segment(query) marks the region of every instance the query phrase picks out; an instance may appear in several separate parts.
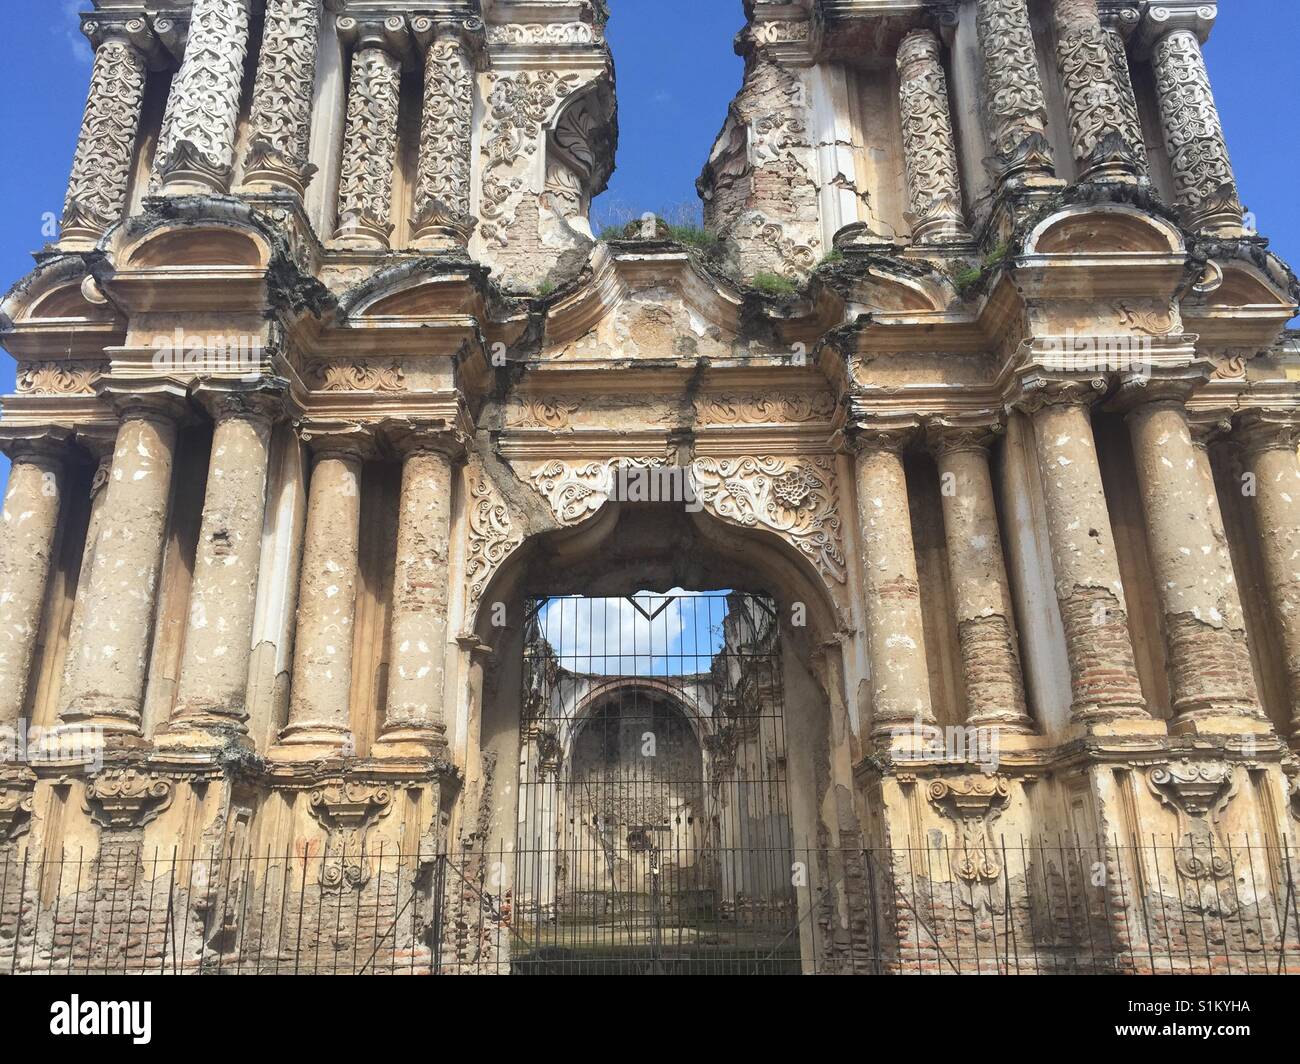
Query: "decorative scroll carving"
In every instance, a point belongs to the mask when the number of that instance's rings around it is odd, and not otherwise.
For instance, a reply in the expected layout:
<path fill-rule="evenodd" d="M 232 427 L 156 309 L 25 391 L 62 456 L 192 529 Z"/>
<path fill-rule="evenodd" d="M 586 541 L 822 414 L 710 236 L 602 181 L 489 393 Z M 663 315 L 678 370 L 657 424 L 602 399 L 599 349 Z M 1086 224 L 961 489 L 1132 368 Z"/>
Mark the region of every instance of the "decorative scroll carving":
<path fill-rule="evenodd" d="M 960 852 L 952 856 L 953 869 L 959 878 L 973 884 L 993 882 L 1001 875 L 1002 867 L 1000 851 L 992 836 L 990 827 L 992 820 L 1004 810 L 1009 800 L 1010 786 L 1007 777 L 977 775 L 933 780 L 927 785 L 927 797 L 938 810 L 958 824 L 961 844 Z"/>
<path fill-rule="evenodd" d="M 963 239 L 969 237 L 964 222 L 960 181 L 946 80 L 941 60 L 939 39 L 929 30 L 918 30 L 907 35 L 900 46 L 897 58 L 900 80 L 900 102 L 910 211 L 909 218 L 915 240 L 919 242 L 934 238 Z"/>
<path fill-rule="evenodd" d="M 184 60 L 172 83 L 155 160 L 155 173 L 161 180 L 193 182 L 220 191 L 226 190 L 232 165 L 249 31 L 249 0 L 195 0 L 191 14 Z"/>
<path fill-rule="evenodd" d="M 724 520 L 745 527 L 764 528 L 781 536 L 803 553 L 825 577 L 839 584 L 846 583 L 847 573 L 838 508 L 838 487 L 830 459 L 823 457 L 801 460 L 772 457 L 744 457 L 733 459 L 700 458 L 691 465 L 696 494 L 707 510 Z"/>
<path fill-rule="evenodd" d="M 570 95 L 580 82 L 577 73 L 560 74 L 551 70 L 498 76 L 488 97 L 489 117 L 482 152 L 486 160 L 483 170 L 481 200 L 482 232 L 486 238 L 506 246 L 508 230 L 516 219 L 510 204 L 523 187 L 522 179 L 502 174 L 501 170 L 510 168 L 523 156 L 536 154 L 543 124 L 547 121 L 558 101 Z"/>
<path fill-rule="evenodd" d="M 605 40 L 603 30 L 600 26 L 582 22 L 548 24 L 512 24 L 492 25 L 487 28 L 487 43 L 495 45 L 603 45 Z"/>
<path fill-rule="evenodd" d="M 338 203 L 338 235 L 343 238 L 354 237 L 386 247 L 392 230 L 391 207 L 395 163 L 398 143 L 398 117 L 400 93 L 400 61 L 378 46 L 364 46 L 354 55 L 350 84 Z"/>
<path fill-rule="evenodd" d="M 1130 135 L 1136 138 L 1131 145 L 1139 175 L 1149 174 L 1149 160 L 1129 64 L 1127 46 L 1123 35 L 1115 28 L 1104 26 L 1104 40 L 1111 57 L 1111 64 L 1114 71 L 1118 105 L 1123 113 L 1123 124 L 1121 128 L 1133 131 Z"/>
<path fill-rule="evenodd" d="M 793 423 L 828 420 L 834 415 L 836 404 L 834 397 L 825 392 L 805 395 L 729 394 L 703 397 L 695 401 L 697 423 L 704 425 L 721 425 L 740 424 L 755 425 Z"/>
<path fill-rule="evenodd" d="M 100 378 L 102 363 L 89 361 L 70 361 L 66 362 L 40 362 L 21 366 L 17 375 L 17 388 L 19 392 L 34 395 L 73 395 L 94 394 L 94 383 Z"/>
<path fill-rule="evenodd" d="M 523 542 L 523 533 L 515 529 L 509 508 L 496 492 L 490 479 L 478 469 L 471 469 L 469 476 L 469 546 L 466 567 L 466 580 L 469 602 L 474 603 L 480 599 L 491 579 L 505 558 Z"/>
<path fill-rule="evenodd" d="M 336 362 L 318 360 L 309 367 L 309 375 L 316 383 L 319 390 L 332 392 L 355 391 L 386 391 L 393 392 L 405 390 L 404 370 L 400 362 L 380 362 L 370 361 Z"/>
<path fill-rule="evenodd" d="M 370 827 L 391 809 L 391 792 L 387 787 L 356 781 L 346 781 L 321 787 L 311 793 L 309 808 L 328 833 L 325 855 L 320 874 L 321 889 L 335 893 L 364 887 L 370 878 L 370 871 L 366 860 L 365 837 Z"/>
<path fill-rule="evenodd" d="M 814 244 L 802 244 L 787 234 L 781 223 L 771 220 L 759 211 L 749 211 L 735 229 L 736 238 L 742 242 L 753 242 L 765 245 L 772 250 L 779 259 L 782 274 L 797 282 L 802 282 L 817 265 L 818 257 Z"/>
<path fill-rule="evenodd" d="M 441 36 L 430 46 L 427 57 L 413 229 L 416 240 L 443 235 L 460 246 L 466 243 L 475 224 L 471 214 L 471 144 L 473 129 L 474 68 L 466 44 L 456 33 Z"/>
<path fill-rule="evenodd" d="M 1223 133 L 1198 40 L 1190 30 L 1180 29 L 1167 33 L 1156 42 L 1152 54 L 1164 134 L 1178 201 L 1185 207 L 1191 221 L 1206 228 L 1240 228 L 1242 211 Z"/>
<path fill-rule="evenodd" d="M 16 784 L 0 784 L 0 843 L 10 842 L 26 833 L 29 828 L 34 804 L 34 795 L 30 785 Z"/>
<path fill-rule="evenodd" d="M 1000 179 L 1022 172 L 1051 173 L 1051 150 L 1046 138 L 1048 116 L 1044 91 L 1040 80 L 1034 43 L 1025 0 L 978 0 L 977 32 L 984 63 L 984 105 L 996 155 L 990 162 Z"/>
<path fill-rule="evenodd" d="M 577 466 L 558 460 L 548 461 L 529 475 L 533 485 L 546 499 L 557 521 L 566 526 L 579 523 L 598 511 L 615 492 L 615 471 L 620 468 L 645 468 L 660 467 L 666 464 L 664 458 L 618 458 L 604 461 L 590 462 Z"/>
<path fill-rule="evenodd" d="M 560 431 L 571 430 L 571 416 L 581 408 L 581 404 L 564 398 L 529 399 L 524 403 L 523 408 L 512 413 L 508 422 L 510 427 L 544 428 Z"/>
<path fill-rule="evenodd" d="M 1179 827 L 1178 838 L 1184 842 L 1175 848 L 1174 860 L 1185 908 L 1191 912 L 1230 917 L 1238 908 L 1231 850 L 1219 833 L 1219 821 L 1223 811 L 1237 792 L 1238 785 L 1232 765 L 1226 764 L 1204 764 L 1182 761 L 1150 769 L 1147 778 L 1148 785 L 1157 798 L 1177 814 Z"/>
<path fill-rule="evenodd" d="M 90 87 L 66 196 L 62 222 L 62 237 L 95 239 L 121 216 L 126 202 L 132 162 L 142 108 L 147 71 L 145 59 L 141 52 L 114 29 L 113 35 L 101 40 L 96 49 Z M 87 33 L 98 33 L 95 23 L 87 23 Z"/>
<path fill-rule="evenodd" d="M 754 43 L 761 46 L 805 42 L 811 38 L 811 23 L 806 20 L 774 20 L 754 24 L 750 30 L 750 36 Z"/>
<path fill-rule="evenodd" d="M 128 830 L 141 828 L 157 817 L 170 805 L 174 790 L 172 781 L 156 775 L 140 773 L 134 770 L 111 770 L 99 774 L 88 784 L 85 795 L 85 807 L 94 822 L 109 830 Z"/>
<path fill-rule="evenodd" d="M 245 167 L 245 182 L 263 180 L 292 187 L 301 194 L 316 169 L 308 162 L 312 103 L 316 70 L 321 0 L 267 0 L 264 31 L 249 120 L 250 145 Z"/>
<path fill-rule="evenodd" d="M 1136 148 L 1143 143 L 1134 101 L 1122 101 L 1121 89 L 1128 86 L 1117 76 L 1112 52 L 1101 24 L 1096 0 L 1059 0 L 1054 7 L 1057 44 L 1057 59 L 1068 110 L 1074 154 L 1084 178 L 1136 173 Z M 1107 145 L 1107 138 L 1118 137 L 1119 143 Z"/>

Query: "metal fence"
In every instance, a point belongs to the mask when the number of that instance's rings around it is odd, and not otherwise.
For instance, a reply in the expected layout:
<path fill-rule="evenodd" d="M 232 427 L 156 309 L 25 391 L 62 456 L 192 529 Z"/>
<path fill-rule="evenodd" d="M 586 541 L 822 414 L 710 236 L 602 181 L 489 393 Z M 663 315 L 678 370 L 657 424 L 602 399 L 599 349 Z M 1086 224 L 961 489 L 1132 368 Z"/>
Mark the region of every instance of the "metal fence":
<path fill-rule="evenodd" d="M 512 852 L 439 854 L 297 852 L 287 854 L 142 852 L 138 839 L 107 835 L 95 854 L 75 853 L 47 859 L 18 846 L 0 854 L 0 972 L 96 974 L 1009 974 L 1167 973 L 1278 974 L 1300 972 L 1300 869 L 1290 848 L 1151 839 L 1124 844 L 1001 838 L 995 848 L 970 852 L 937 845 L 783 851 L 761 857 L 790 867 L 789 888 L 746 893 L 739 869 L 756 861 L 752 849 L 707 852 L 689 869 L 662 862 L 611 882 L 609 889 L 556 890 L 544 897 L 516 896 L 510 885 L 517 858 Z"/>

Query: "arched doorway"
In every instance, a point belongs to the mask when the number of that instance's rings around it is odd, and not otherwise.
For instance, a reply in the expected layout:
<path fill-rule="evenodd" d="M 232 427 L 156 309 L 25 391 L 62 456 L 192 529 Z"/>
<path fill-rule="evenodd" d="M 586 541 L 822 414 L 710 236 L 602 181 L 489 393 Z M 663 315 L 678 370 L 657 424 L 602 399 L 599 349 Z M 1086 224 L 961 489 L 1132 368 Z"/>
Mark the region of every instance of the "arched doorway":
<path fill-rule="evenodd" d="M 784 703 L 777 605 L 766 595 L 733 592 L 691 593 L 678 590 L 668 594 L 641 593 L 620 598 L 554 597 L 531 600 L 525 636 L 520 746 L 519 823 L 515 854 L 512 957 L 515 970 L 594 972 L 798 971 L 799 939 L 787 787 Z"/>

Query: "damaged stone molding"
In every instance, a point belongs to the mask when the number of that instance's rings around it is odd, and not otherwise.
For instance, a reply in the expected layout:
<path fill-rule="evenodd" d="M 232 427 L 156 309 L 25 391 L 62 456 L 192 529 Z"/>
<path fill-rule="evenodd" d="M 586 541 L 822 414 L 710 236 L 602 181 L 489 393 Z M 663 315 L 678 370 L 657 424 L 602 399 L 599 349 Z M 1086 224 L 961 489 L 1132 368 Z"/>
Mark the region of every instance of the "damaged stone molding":
<path fill-rule="evenodd" d="M 92 820 L 106 830 L 119 832 L 140 830 L 164 812 L 171 804 L 176 789 L 172 780 L 160 775 L 129 768 L 117 768 L 99 772 L 87 785 L 85 791 L 85 807 Z"/>
<path fill-rule="evenodd" d="M 252 192 L 285 190 L 301 198 L 317 169 L 309 160 L 313 95 L 316 77 L 321 10 L 321 0 L 268 0 L 249 120 L 249 144 L 244 162 L 243 185 Z"/>
<path fill-rule="evenodd" d="M 346 247 L 387 249 L 393 229 L 392 202 L 398 143 L 398 126 L 402 57 L 409 44 L 407 22 L 402 15 L 387 16 L 339 16 L 335 22 L 341 38 L 351 45 L 352 55 L 339 186 L 335 239 Z"/>
<path fill-rule="evenodd" d="M 240 114 L 241 90 L 249 40 L 250 0 L 193 0 L 184 57 L 172 82 L 154 161 L 154 180 L 165 194 L 226 192 L 230 186 Z"/>
<path fill-rule="evenodd" d="M 367 832 L 375 823 L 391 811 L 393 794 L 387 785 L 350 780 L 340 780 L 312 790 L 308 807 L 327 833 L 326 848 L 320 866 L 320 883 L 323 890 L 333 893 L 362 889 L 370 879 L 370 872 L 366 847 Z"/>
<path fill-rule="evenodd" d="M 1003 812 L 1009 803 L 1011 791 L 1010 781 L 1004 776 L 968 775 L 931 780 L 926 786 L 926 796 L 932 805 L 948 819 L 955 822 L 958 828 L 959 848 L 948 857 L 958 878 L 972 885 L 992 883 L 1003 873 L 1000 849 L 992 834 L 992 821 Z"/>
<path fill-rule="evenodd" d="M 34 807 L 35 775 L 0 775 L 0 845 L 14 842 L 29 831 Z"/>

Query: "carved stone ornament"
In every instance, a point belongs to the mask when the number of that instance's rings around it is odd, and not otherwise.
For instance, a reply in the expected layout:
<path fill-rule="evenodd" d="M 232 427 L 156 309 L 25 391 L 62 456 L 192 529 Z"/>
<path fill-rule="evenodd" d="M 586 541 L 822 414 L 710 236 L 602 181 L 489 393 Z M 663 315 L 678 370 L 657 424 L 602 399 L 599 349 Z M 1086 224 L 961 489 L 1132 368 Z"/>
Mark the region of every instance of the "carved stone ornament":
<path fill-rule="evenodd" d="M 286 185 L 301 194 L 316 169 L 308 162 L 311 126 L 311 112 L 316 72 L 321 0 L 268 0 L 261 48 L 249 119 L 249 150 L 245 165 L 244 182 L 264 181 Z"/>
<path fill-rule="evenodd" d="M 487 42 L 492 45 L 537 46 L 564 46 L 603 45 L 605 40 L 603 29 L 598 25 L 585 22 L 566 22 L 545 24 L 498 24 L 487 26 Z"/>
<path fill-rule="evenodd" d="M 838 505 L 838 486 L 830 458 L 822 457 L 801 460 L 772 457 L 744 457 L 732 459 L 700 458 L 691 465 L 695 493 L 707 510 L 726 522 L 749 528 L 761 528 L 776 533 L 805 555 L 826 579 L 842 585 L 848 580 Z"/>
<path fill-rule="evenodd" d="M 525 400 L 520 407 L 513 409 L 508 416 L 508 426 L 523 428 L 543 428 L 558 431 L 568 431 L 572 429 L 572 415 L 582 408 L 579 402 L 557 397 Z"/>
<path fill-rule="evenodd" d="M 600 510 L 616 491 L 616 476 L 619 469 L 638 469 L 662 467 L 667 463 L 664 458 L 618 458 L 575 465 L 558 460 L 546 462 L 529 475 L 534 487 L 546 500 L 558 522 L 565 526 L 578 524 Z"/>
<path fill-rule="evenodd" d="M 939 39 L 930 30 L 918 30 L 909 34 L 900 45 L 897 58 L 900 78 L 900 105 L 909 202 L 909 219 L 915 240 L 920 242 L 932 239 L 965 239 L 968 235 L 964 223 L 960 181 L 946 79 L 941 60 Z"/>
<path fill-rule="evenodd" d="M 991 166 L 999 176 L 1006 177 L 1024 171 L 1050 173 L 1052 168 L 1051 151 L 1045 136 L 1048 120 L 1046 100 L 1040 79 L 1034 42 L 1025 0 L 977 0 L 977 32 L 984 63 L 984 105 L 995 151 Z"/>
<path fill-rule="evenodd" d="M 1011 786 L 1005 776 L 972 775 L 932 780 L 927 786 L 927 797 L 937 810 L 957 823 L 960 837 L 960 852 L 951 856 L 953 869 L 959 878 L 972 884 L 992 882 L 1000 876 L 1002 869 L 1001 853 L 991 833 L 991 822 L 1007 807 Z"/>
<path fill-rule="evenodd" d="M 341 892 L 347 889 L 361 889 L 369 880 L 370 874 L 365 848 L 366 834 L 371 826 L 391 810 L 392 793 L 388 787 L 353 781 L 343 781 L 318 788 L 310 794 L 309 808 L 327 832 L 326 850 L 320 875 L 322 889 L 331 892 Z"/>
<path fill-rule="evenodd" d="M 86 786 L 85 807 L 94 822 L 106 829 L 122 831 L 142 828 L 162 813 L 171 803 L 175 787 L 171 780 L 157 775 L 139 772 L 133 769 L 116 769 L 100 773 Z"/>
<path fill-rule="evenodd" d="M 106 34 L 98 41 L 83 120 L 66 195 L 62 223 L 62 237 L 95 239 L 121 216 L 125 205 L 143 101 L 147 70 L 145 57 L 127 36 L 131 25 L 86 23 L 86 30 L 93 35 Z"/>
<path fill-rule="evenodd" d="M 466 566 L 466 581 L 470 603 L 476 603 L 482 596 L 491 579 L 502 563 L 523 541 L 523 533 L 515 528 L 509 507 L 497 492 L 491 480 L 477 467 L 469 470 L 469 542 Z"/>
<path fill-rule="evenodd" d="M 31 785 L 0 783 L 0 843 L 13 841 L 27 832 L 30 826 L 31 816 L 33 809 L 34 797 Z"/>
<path fill-rule="evenodd" d="M 575 73 L 562 74 L 551 70 L 497 76 L 488 98 L 489 112 L 482 151 L 484 158 L 480 211 L 482 232 L 486 238 L 504 246 L 508 243 L 508 232 L 515 220 L 513 206 L 524 187 L 523 178 L 511 172 L 520 159 L 534 157 L 541 141 L 543 125 L 550 119 L 558 102 L 569 96 L 579 85 L 579 76 Z"/>
<path fill-rule="evenodd" d="M 1165 140 L 1175 185 L 1175 194 L 1192 223 L 1210 228 L 1221 225 L 1240 228 L 1242 211 L 1222 129 L 1199 42 L 1191 30 L 1179 29 L 1162 36 L 1151 51 Z"/>
<path fill-rule="evenodd" d="M 418 160 L 413 229 L 416 240 L 442 237 L 456 244 L 465 245 L 476 222 L 471 215 L 471 149 L 474 103 L 474 64 L 467 45 L 457 33 L 442 33 L 428 49 L 425 70 L 425 89 Z"/>
<path fill-rule="evenodd" d="M 1057 44 L 1057 60 L 1067 104 L 1074 153 L 1085 177 L 1094 178 L 1135 173 L 1137 149 L 1143 142 L 1136 106 L 1127 77 L 1121 78 L 1115 67 L 1115 57 L 1100 21 L 1097 0 L 1058 0 L 1054 8 Z M 1108 136 L 1118 136 L 1120 145 L 1113 157 L 1101 147 Z"/>
<path fill-rule="evenodd" d="M 762 425 L 828 421 L 833 418 L 836 406 L 835 398 L 828 393 L 774 395 L 769 393 L 735 394 L 700 397 L 694 404 L 697 423 L 701 425 Z"/>
<path fill-rule="evenodd" d="M 20 393 L 35 395 L 83 395 L 94 394 L 94 386 L 103 368 L 103 363 L 90 361 L 68 361 L 64 362 L 44 362 L 22 365 L 17 374 L 17 388 Z"/>
<path fill-rule="evenodd" d="M 399 362 L 368 361 L 335 362 L 324 360 L 318 360 L 311 363 L 307 369 L 307 375 L 319 390 L 330 392 L 397 392 L 406 390 L 403 365 Z"/>
<path fill-rule="evenodd" d="M 353 238 L 386 247 L 392 230 L 391 207 L 397 148 L 401 71 L 401 62 L 384 49 L 367 43 L 353 55 L 339 188 L 337 236 L 344 239 Z"/>
<path fill-rule="evenodd" d="M 1148 772 L 1147 781 L 1152 793 L 1178 816 L 1178 842 L 1174 850 L 1174 865 L 1184 905 L 1191 912 L 1228 917 L 1237 911 L 1238 903 L 1235 889 L 1233 853 L 1220 832 L 1219 823 L 1222 813 L 1236 794 L 1239 786 L 1232 764 L 1182 761 L 1153 768 Z"/>
<path fill-rule="evenodd" d="M 154 174 L 161 181 L 183 181 L 225 191 L 232 168 L 249 31 L 249 0 L 194 0 L 184 58 L 171 86 L 155 159 Z"/>

